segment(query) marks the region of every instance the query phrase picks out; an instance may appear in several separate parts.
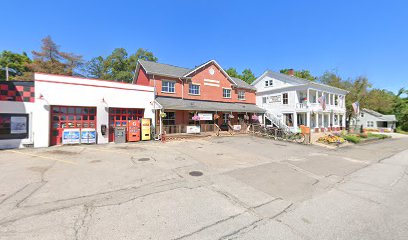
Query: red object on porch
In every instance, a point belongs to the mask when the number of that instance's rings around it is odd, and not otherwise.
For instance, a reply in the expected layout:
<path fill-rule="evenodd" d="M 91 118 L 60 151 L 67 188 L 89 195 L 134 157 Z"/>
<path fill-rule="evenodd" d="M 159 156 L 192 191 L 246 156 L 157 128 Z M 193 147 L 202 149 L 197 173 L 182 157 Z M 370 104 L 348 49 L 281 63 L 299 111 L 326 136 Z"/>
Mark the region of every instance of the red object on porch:
<path fill-rule="evenodd" d="M 138 120 L 129 120 L 127 131 L 127 141 L 129 142 L 133 142 L 140 141 L 140 129 L 141 131 L 140 125 L 140 121 Z"/>

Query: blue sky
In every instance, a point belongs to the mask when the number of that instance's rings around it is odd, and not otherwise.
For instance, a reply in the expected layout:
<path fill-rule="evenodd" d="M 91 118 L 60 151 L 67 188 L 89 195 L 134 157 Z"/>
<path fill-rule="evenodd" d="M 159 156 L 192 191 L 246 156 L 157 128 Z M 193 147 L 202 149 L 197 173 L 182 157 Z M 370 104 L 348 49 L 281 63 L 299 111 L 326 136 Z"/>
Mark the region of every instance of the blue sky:
<path fill-rule="evenodd" d="M 49 0 L 27 1 L 2 1 L 2 29 L 0 33 L 0 50 L 9 50 L 19 52 L 39 49 L 41 39 L 49 34 L 61 47 L 61 51 L 68 51 L 83 55 L 86 60 L 99 55 L 106 56 L 116 47 L 125 47 L 129 53 L 140 47 L 146 48 L 154 52 L 160 62 L 187 67 L 193 67 L 211 59 L 216 59 L 224 68 L 233 67 L 240 71 L 249 66 L 258 77 L 265 69 L 278 70 L 283 68 L 308 69 L 315 75 L 321 75 L 324 71 L 336 69 L 341 76 L 346 78 L 364 75 L 378 88 L 384 88 L 395 91 L 402 87 L 408 87 L 408 22 L 408 1 L 343 0 L 323 1 L 314 0 L 302 1 L 207 1 L 203 0 L 189 1 L 102 1 L 53 1 Z"/>

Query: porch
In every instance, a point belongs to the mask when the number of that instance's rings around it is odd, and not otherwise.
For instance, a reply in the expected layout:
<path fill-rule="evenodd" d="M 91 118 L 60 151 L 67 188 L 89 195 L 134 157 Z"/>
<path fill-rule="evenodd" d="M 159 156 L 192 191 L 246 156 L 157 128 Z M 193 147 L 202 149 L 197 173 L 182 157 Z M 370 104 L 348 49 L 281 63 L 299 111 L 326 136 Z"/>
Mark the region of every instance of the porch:
<path fill-rule="evenodd" d="M 305 112 L 301 112 L 283 113 L 281 117 L 282 121 L 289 127 L 292 132 L 300 131 L 300 126 L 303 125 L 311 128 L 312 131 L 316 132 L 320 132 L 339 131 L 345 129 L 345 113 L 325 112 L 311 112 L 309 111 Z"/>

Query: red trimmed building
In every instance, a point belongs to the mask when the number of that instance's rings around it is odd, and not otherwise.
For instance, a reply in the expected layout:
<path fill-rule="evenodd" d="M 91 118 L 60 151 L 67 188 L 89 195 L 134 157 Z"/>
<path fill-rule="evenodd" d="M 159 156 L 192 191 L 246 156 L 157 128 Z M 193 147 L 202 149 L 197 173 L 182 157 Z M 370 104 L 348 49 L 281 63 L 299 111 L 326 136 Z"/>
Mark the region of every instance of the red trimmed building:
<path fill-rule="evenodd" d="M 154 87 L 155 91 L 156 126 L 168 133 L 184 133 L 189 132 L 189 128 L 193 126 L 200 127 L 200 132 L 213 131 L 214 123 L 221 127 L 224 131 L 228 129 L 228 119 L 232 125 L 240 125 L 252 122 L 255 114 L 262 114 L 264 110 L 256 106 L 256 89 L 242 80 L 237 78 L 230 77 L 220 65 L 214 60 L 209 61 L 199 66 L 192 69 L 185 68 L 142 60 L 139 60 L 136 69 L 136 73 L 134 79 L 134 84 L 150 86 Z"/>

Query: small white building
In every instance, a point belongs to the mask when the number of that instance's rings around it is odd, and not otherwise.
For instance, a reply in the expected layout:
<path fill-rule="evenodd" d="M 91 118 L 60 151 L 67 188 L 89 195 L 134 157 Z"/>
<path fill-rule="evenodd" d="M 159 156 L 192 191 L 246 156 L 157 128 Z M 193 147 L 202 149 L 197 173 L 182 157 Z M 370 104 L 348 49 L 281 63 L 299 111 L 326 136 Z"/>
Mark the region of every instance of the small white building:
<path fill-rule="evenodd" d="M 291 75 L 283 74 L 267 70 L 251 84 L 257 89 L 256 98 L 257 105 L 266 110 L 265 117 L 265 123 L 278 126 L 294 132 L 298 130 L 300 125 L 304 125 L 310 128 L 316 132 L 325 131 L 336 131 L 345 128 L 346 124 L 346 115 L 345 98 L 348 91 L 334 87 L 295 77 L 293 75 L 293 71 L 289 71 Z M 324 101 L 319 102 L 319 99 Z"/>
<path fill-rule="evenodd" d="M 395 115 L 384 115 L 378 112 L 369 109 L 363 108 L 360 112 L 359 116 L 356 117 L 351 119 L 350 124 L 352 128 L 363 126 L 363 129 L 382 132 L 394 132 L 394 131 L 396 127 L 397 120 Z"/>
<path fill-rule="evenodd" d="M 153 87 L 109 81 L 39 73 L 35 73 L 34 80 L 31 84 L 30 101 L 15 101 L 21 99 L 5 99 L 3 95 L 7 92 L 2 92 L 0 100 L 0 149 L 23 147 L 30 145 L 36 147 L 45 147 L 62 144 L 62 135 L 65 129 L 90 129 L 96 132 L 96 143 L 101 144 L 114 141 L 114 127 L 125 127 L 128 121 L 143 118 L 154 118 L 153 104 L 154 100 L 154 91 Z M 27 93 L 8 92 L 9 95 L 22 95 Z"/>

